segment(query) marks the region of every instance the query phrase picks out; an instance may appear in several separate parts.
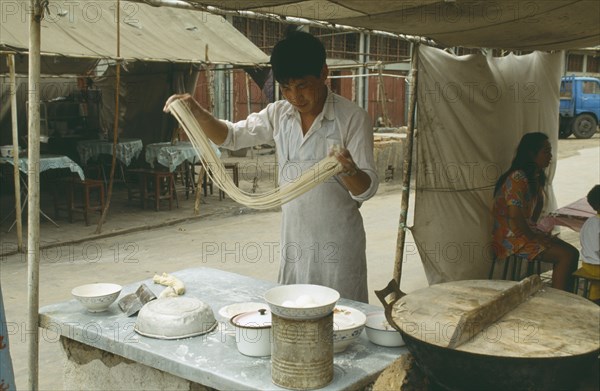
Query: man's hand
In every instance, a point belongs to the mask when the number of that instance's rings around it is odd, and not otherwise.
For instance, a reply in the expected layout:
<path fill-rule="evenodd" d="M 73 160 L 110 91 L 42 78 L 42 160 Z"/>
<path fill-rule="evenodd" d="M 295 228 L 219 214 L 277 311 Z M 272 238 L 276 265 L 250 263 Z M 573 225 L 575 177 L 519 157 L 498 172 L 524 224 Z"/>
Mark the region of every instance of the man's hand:
<path fill-rule="evenodd" d="M 329 156 L 334 156 L 343 168 L 341 175 L 339 176 L 346 187 L 350 192 L 352 194 L 356 196 L 362 194 L 370 187 L 371 179 L 369 175 L 358 167 L 352 158 L 350 153 L 347 149 L 337 146 L 329 150 Z"/>
<path fill-rule="evenodd" d="M 329 156 L 334 156 L 341 165 L 342 165 L 343 169 L 342 174 L 348 176 L 354 176 L 358 174 L 360 170 L 356 164 L 353 160 L 349 151 L 345 148 L 336 146 L 336 147 L 330 149 Z"/>
<path fill-rule="evenodd" d="M 182 100 L 192 107 L 193 109 L 193 105 L 197 106 L 201 106 L 194 99 L 190 94 L 186 93 L 184 94 L 175 94 L 169 97 L 166 102 L 164 107 L 163 110 L 165 113 L 170 113 L 170 104 L 177 100 Z"/>
<path fill-rule="evenodd" d="M 210 140 L 219 145 L 223 144 L 227 137 L 228 133 L 228 128 L 224 123 L 217 119 L 209 112 L 202 107 L 190 94 L 186 93 L 187 94 L 175 94 L 168 98 L 163 109 L 163 112 L 170 113 L 170 104 L 177 100 L 180 100 L 187 104 L 195 118 Z"/>

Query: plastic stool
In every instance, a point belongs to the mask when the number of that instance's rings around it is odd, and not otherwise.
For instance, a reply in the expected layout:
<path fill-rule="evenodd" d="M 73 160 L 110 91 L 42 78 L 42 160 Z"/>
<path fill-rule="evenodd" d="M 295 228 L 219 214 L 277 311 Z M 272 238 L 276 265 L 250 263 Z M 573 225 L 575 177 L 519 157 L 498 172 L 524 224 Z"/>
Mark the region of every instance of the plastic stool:
<path fill-rule="evenodd" d="M 600 278 L 592 274 L 585 270 L 581 267 L 572 274 L 575 280 L 574 283 L 574 294 L 578 294 L 579 290 L 579 286 L 580 280 L 583 280 L 583 297 L 590 299 L 589 298 L 589 282 L 600 282 Z"/>

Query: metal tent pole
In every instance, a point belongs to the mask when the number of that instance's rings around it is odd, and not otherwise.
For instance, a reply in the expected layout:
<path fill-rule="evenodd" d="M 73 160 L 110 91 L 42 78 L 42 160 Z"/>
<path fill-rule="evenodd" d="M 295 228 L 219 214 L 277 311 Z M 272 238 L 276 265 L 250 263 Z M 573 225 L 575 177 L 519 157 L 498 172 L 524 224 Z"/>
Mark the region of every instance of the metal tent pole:
<path fill-rule="evenodd" d="M 410 83 L 409 107 L 406 142 L 405 155 L 403 165 L 403 178 L 402 189 L 401 208 L 399 224 L 393 277 L 400 288 L 400 283 L 402 272 L 404 249 L 406 230 L 406 225 L 409 202 L 410 187 L 412 164 L 414 126 L 417 98 L 417 83 L 418 79 L 417 66 L 419 44 L 414 44 L 411 62 L 411 76 L 412 83 Z"/>

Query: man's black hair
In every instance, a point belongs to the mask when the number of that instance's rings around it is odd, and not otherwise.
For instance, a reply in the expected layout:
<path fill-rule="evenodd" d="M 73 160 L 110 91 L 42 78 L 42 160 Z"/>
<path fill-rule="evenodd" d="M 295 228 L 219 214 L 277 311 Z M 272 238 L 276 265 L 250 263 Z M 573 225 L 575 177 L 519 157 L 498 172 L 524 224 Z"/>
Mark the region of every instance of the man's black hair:
<path fill-rule="evenodd" d="M 270 60 L 275 78 L 280 84 L 286 84 L 290 80 L 303 78 L 307 76 L 311 76 L 320 77 L 326 58 L 326 52 L 324 47 L 320 40 L 308 33 L 300 31 L 292 31 L 287 34 L 285 38 L 277 43 L 273 49 Z"/>

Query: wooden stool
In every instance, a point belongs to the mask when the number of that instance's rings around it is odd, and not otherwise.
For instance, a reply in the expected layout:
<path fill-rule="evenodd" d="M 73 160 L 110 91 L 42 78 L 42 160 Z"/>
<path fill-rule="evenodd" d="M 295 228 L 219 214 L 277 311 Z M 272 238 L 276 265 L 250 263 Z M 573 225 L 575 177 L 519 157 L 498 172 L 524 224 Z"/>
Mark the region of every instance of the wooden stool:
<path fill-rule="evenodd" d="M 237 188 L 238 186 L 239 188 L 239 163 L 224 163 L 224 166 L 225 170 L 232 170 L 232 179 Z M 225 193 L 223 190 L 219 189 L 219 199 L 221 200 L 225 198 Z"/>
<path fill-rule="evenodd" d="M 133 199 L 137 195 L 139 195 L 141 206 L 145 209 L 148 200 L 152 200 L 155 205 L 155 210 L 159 211 L 161 200 L 168 200 L 169 204 L 169 210 L 172 210 L 172 200 L 175 199 L 176 205 L 178 208 L 178 199 L 175 184 L 174 173 L 166 171 L 147 169 L 132 169 L 127 172 L 139 175 L 139 194 L 135 194 L 132 188 L 128 191 L 129 199 Z"/>
<path fill-rule="evenodd" d="M 583 280 L 583 296 L 589 299 L 589 282 L 600 282 L 600 277 L 594 275 L 585 270 L 581 267 L 572 274 L 575 280 L 574 283 L 574 293 L 577 294 L 579 293 L 579 286 L 580 280 Z"/>
<path fill-rule="evenodd" d="M 523 278 L 530 276 L 534 274 L 534 267 L 537 275 L 541 274 L 541 261 L 537 259 L 532 260 L 534 261 L 529 261 L 525 258 L 520 257 L 515 254 L 512 254 L 503 261 L 505 262 L 502 277 L 503 280 L 507 280 L 519 281 Z M 497 259 L 493 258 L 491 268 L 488 277 L 490 280 L 493 278 L 495 266 Z M 527 270 L 525 276 L 521 276 L 522 262 L 524 259 L 527 263 Z M 510 270 L 510 279 L 509 276 L 509 268 Z"/>
<path fill-rule="evenodd" d="M 195 186 L 199 186 L 201 180 L 201 184 L 205 198 L 208 194 L 208 190 L 210 190 L 210 194 L 213 195 L 213 184 L 206 172 L 206 170 L 201 161 L 198 161 L 192 165 L 191 170 L 192 182 Z M 196 174 L 195 167 L 198 166 L 201 168 L 196 180 Z"/>
<path fill-rule="evenodd" d="M 83 214 L 86 226 L 89 225 L 89 212 L 99 211 L 101 212 L 104 208 L 105 193 L 104 190 L 104 184 L 102 180 L 86 179 L 82 180 L 76 177 L 73 177 L 64 179 L 67 204 L 66 209 L 70 223 L 73 223 L 73 213 L 75 212 Z M 92 191 L 98 190 L 99 201 L 97 205 L 92 205 L 90 196 Z M 75 203 L 75 192 L 81 190 L 82 198 L 81 203 Z M 60 209 L 56 203 L 55 205 L 55 214 L 58 215 L 58 210 Z"/>

